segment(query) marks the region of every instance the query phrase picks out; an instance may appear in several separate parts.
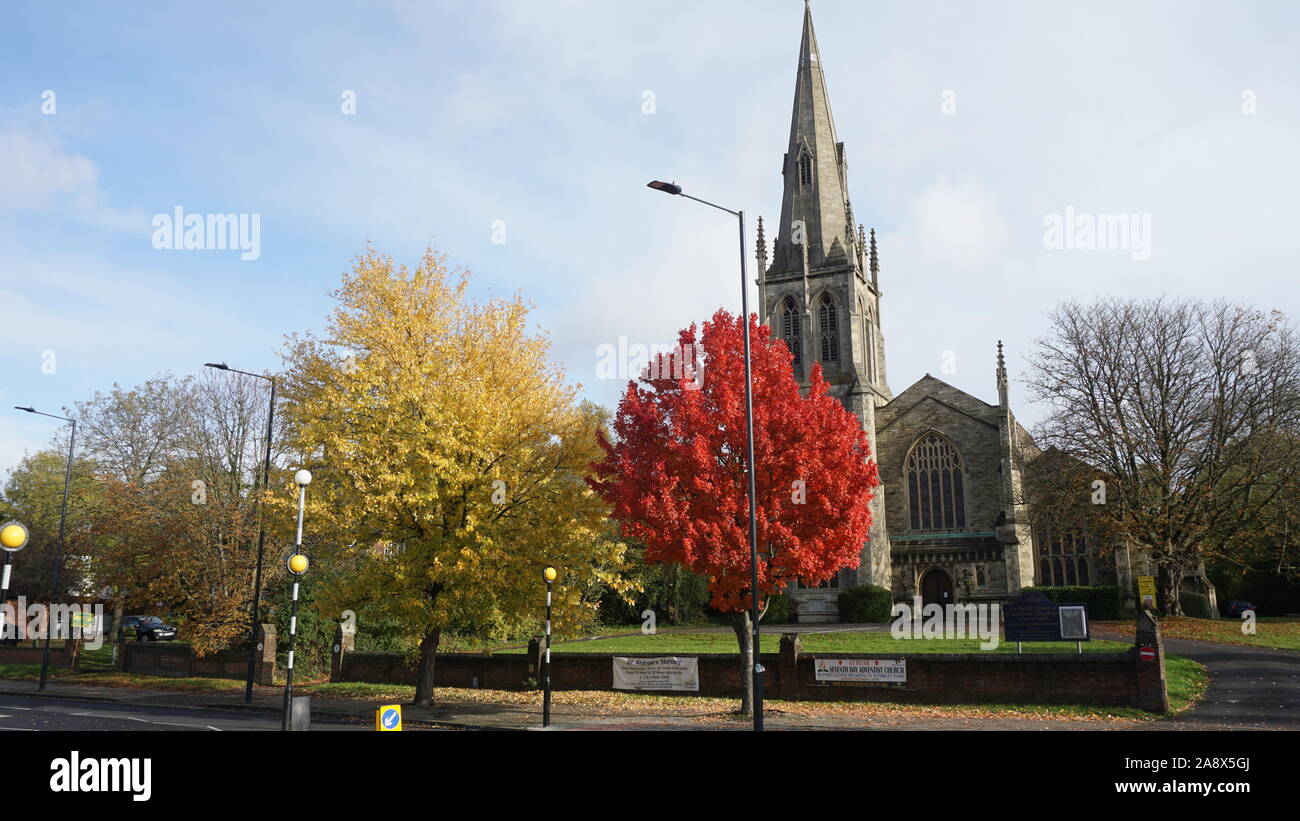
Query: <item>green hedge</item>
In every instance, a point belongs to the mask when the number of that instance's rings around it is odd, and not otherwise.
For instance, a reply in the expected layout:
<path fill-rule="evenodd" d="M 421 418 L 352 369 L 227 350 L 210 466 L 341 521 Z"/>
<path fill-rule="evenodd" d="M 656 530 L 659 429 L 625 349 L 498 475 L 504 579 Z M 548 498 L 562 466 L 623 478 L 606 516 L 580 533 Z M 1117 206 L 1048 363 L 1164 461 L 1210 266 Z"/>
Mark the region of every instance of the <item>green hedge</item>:
<path fill-rule="evenodd" d="M 838 595 L 839 620 L 843 623 L 878 623 L 890 621 L 893 602 L 893 595 L 891 591 L 875 585 L 862 585 L 849 588 Z"/>
<path fill-rule="evenodd" d="M 1180 594 L 1180 600 L 1184 615 L 1196 618 L 1209 619 L 1213 618 L 1210 607 L 1208 596 L 1195 592 L 1185 591 Z"/>
<path fill-rule="evenodd" d="M 1022 592 L 1040 592 L 1053 602 L 1068 603 L 1082 603 L 1087 605 L 1090 620 L 1119 620 L 1121 616 L 1121 600 L 1118 586 L 1111 586 L 1051 586 L 1025 587 Z"/>

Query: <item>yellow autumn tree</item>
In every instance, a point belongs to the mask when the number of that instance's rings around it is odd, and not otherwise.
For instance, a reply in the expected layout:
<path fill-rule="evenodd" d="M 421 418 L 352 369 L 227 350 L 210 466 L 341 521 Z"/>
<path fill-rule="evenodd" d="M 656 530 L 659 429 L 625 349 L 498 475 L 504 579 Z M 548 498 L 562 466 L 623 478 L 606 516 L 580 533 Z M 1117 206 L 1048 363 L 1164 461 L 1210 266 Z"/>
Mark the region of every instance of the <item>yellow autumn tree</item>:
<path fill-rule="evenodd" d="M 444 259 L 428 251 L 414 271 L 371 249 L 359 258 L 334 295 L 338 303 L 322 336 L 289 337 L 286 348 L 285 396 L 292 444 L 314 476 L 308 492 L 307 530 L 333 572 L 320 598 L 333 609 L 364 607 L 368 614 L 398 622 L 420 646 L 415 705 L 431 704 L 436 650 L 444 629 L 499 633 L 539 619 L 544 587 L 541 572 L 549 564 L 560 570 L 555 603 L 555 624 L 575 626 L 595 618 L 595 603 L 580 595 L 598 582 L 621 590 L 623 545 L 610 538 L 607 507 L 585 485 L 584 478 L 599 457 L 595 433 L 605 420 L 600 408 L 580 402 L 561 369 L 549 361 L 547 340 L 527 329 L 528 308 L 519 297 L 475 302 L 467 294 L 468 274 L 448 271 Z M 277 493 L 278 521 L 289 522 L 296 497 Z"/>

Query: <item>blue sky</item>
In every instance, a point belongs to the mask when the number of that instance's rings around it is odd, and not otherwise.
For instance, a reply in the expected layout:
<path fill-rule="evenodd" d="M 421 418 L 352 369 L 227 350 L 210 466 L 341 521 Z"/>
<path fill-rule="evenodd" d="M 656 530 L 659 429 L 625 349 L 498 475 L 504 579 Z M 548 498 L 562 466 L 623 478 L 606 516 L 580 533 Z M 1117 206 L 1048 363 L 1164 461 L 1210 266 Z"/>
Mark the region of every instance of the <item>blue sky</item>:
<path fill-rule="evenodd" d="M 554 356 L 592 399 L 613 406 L 624 383 L 596 378 L 602 344 L 672 342 L 677 328 L 738 302 L 734 230 L 727 216 L 645 190 L 649 178 L 676 179 L 697 195 L 776 220 L 802 13 L 797 0 L 594 2 L 502 1 L 422 3 L 12 4 L 0 37 L 0 405 L 50 410 L 159 372 L 194 373 L 212 359 L 250 370 L 276 367 L 284 334 L 319 329 L 332 304 L 327 295 L 365 243 L 412 264 L 430 244 L 473 273 L 479 295 L 524 293 L 554 343 Z M 896 3 L 814 0 L 815 22 L 856 215 L 880 236 L 882 313 L 891 386 L 897 393 L 928 372 L 992 401 L 995 341 L 1005 339 L 1013 379 L 1053 303 L 1103 294 L 1223 296 L 1300 316 L 1295 216 L 1300 209 L 1300 9 L 1286 3 Z M 187 212 L 260 214 L 260 256 L 247 262 L 231 250 L 155 250 L 150 221 L 179 206 Z M 1068 209 L 1087 214 L 1142 214 L 1151 218 L 1151 258 L 1137 261 L 1128 250 L 1053 250 L 1044 247 L 1044 217 Z M 53 420 L 0 410 L 0 472 L 51 440 Z M 1013 408 L 1029 424 L 1037 412 L 1013 383 Z M 355 93 L 356 114 L 341 111 L 347 91 Z M 54 91 L 54 113 L 41 112 L 46 90 Z M 505 243 L 492 242 L 497 221 L 505 222 Z"/>

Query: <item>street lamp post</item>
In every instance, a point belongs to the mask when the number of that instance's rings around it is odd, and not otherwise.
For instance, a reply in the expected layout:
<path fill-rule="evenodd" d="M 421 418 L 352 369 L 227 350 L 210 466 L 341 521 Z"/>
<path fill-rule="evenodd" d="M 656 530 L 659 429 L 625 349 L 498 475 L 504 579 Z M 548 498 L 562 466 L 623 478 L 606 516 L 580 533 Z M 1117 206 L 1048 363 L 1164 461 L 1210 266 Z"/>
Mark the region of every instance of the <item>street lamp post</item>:
<path fill-rule="evenodd" d="M 245 702 L 251 704 L 252 700 L 257 651 L 259 624 L 260 592 L 262 586 L 265 534 L 261 497 L 258 499 L 258 547 L 252 604 L 248 662 L 246 677 Z M 276 382 L 273 377 L 232 369 L 224 363 L 205 363 L 205 367 L 257 377 L 269 381 L 271 386 L 266 439 L 262 488 L 264 494 L 269 487 L 269 475 L 272 435 L 276 390 Z"/>
<path fill-rule="evenodd" d="M 751 608 L 753 665 L 752 669 L 754 701 L 753 708 L 754 731 L 763 731 L 763 703 L 761 673 L 763 669 L 760 663 L 759 586 L 757 539 L 756 494 L 756 476 L 754 446 L 752 386 L 751 367 L 751 339 L 749 322 L 748 291 L 743 211 L 735 211 L 684 193 L 680 185 L 655 180 L 648 183 L 647 187 L 672 195 L 682 196 L 736 216 L 739 223 L 740 261 L 746 417 L 746 447 L 749 505 L 749 534 L 751 566 Z"/>
<path fill-rule="evenodd" d="M 58 546 L 56 552 L 53 583 L 51 590 L 51 597 L 60 595 L 62 560 L 65 543 L 66 516 L 70 486 L 70 482 L 75 442 L 76 420 L 38 411 L 31 407 L 14 406 L 16 409 L 65 421 L 71 425 L 68 456 L 65 474 L 65 484 L 61 508 Z M 53 628 L 51 603 L 47 603 L 45 621 L 45 636 L 38 690 L 44 692 L 48 674 L 51 635 Z"/>
<path fill-rule="evenodd" d="M 544 695 L 543 708 L 543 727 L 549 727 L 551 706 L 551 680 L 550 676 L 552 620 L 552 586 L 558 575 L 556 568 L 548 565 L 543 571 L 543 577 L 546 583 L 545 652 L 542 668 L 543 691 Z"/>
<path fill-rule="evenodd" d="M 299 587 L 299 579 L 306 571 L 309 565 L 308 559 L 302 552 L 302 529 L 306 487 L 313 480 L 310 471 L 301 468 L 295 475 L 295 481 L 299 488 L 299 505 L 295 554 L 288 559 L 287 566 L 293 577 L 291 601 L 291 618 L 290 623 L 282 730 L 291 730 L 292 687 L 294 660 L 294 641 L 296 633 L 296 621 Z"/>
<path fill-rule="evenodd" d="M 3 576 L 0 580 L 0 642 L 5 638 L 6 620 L 6 612 L 13 554 L 23 549 L 29 540 L 29 533 L 27 527 L 16 521 L 9 521 L 0 527 L 0 546 L 3 550 L 4 554 Z"/>

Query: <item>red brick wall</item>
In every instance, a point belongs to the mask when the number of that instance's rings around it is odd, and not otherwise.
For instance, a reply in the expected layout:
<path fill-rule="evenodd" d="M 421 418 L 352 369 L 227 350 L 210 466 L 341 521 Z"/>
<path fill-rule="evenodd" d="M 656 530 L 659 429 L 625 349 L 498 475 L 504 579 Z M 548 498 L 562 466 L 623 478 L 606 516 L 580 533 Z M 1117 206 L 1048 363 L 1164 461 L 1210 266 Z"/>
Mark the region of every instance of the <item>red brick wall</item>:
<path fill-rule="evenodd" d="M 196 657 L 189 645 L 181 644 L 125 641 L 121 644 L 123 656 L 123 672 L 140 674 L 175 677 L 207 677 L 241 679 L 246 678 L 248 657 L 247 650 L 228 651 L 204 657 Z"/>
<path fill-rule="evenodd" d="M 769 698 L 812 700 L 880 701 L 924 703 L 1065 703 L 1104 706 L 1139 706 L 1135 650 L 1114 653 L 1056 654 L 891 654 L 887 657 L 907 659 L 907 684 L 902 686 L 873 686 L 818 683 L 815 679 L 815 658 L 884 658 L 884 654 L 775 654 L 762 655 L 764 693 Z M 541 679 L 532 654 L 439 654 L 435 670 L 436 687 L 474 687 L 493 689 L 522 689 Z M 557 653 L 552 655 L 551 677 L 554 690 L 612 690 L 612 654 Z M 349 653 L 337 662 L 335 680 L 414 684 L 416 666 L 399 655 L 376 653 Z M 700 696 L 738 697 L 741 671 L 736 654 L 700 654 L 699 663 Z M 653 657 L 657 654 L 618 654 L 629 657 Z"/>
<path fill-rule="evenodd" d="M 0 664 L 13 664 L 38 665 L 42 664 L 43 645 L 39 644 L 35 647 L 0 646 Z M 50 652 L 50 666 L 66 668 L 71 666 L 69 653 L 61 646 L 52 645 Z"/>
<path fill-rule="evenodd" d="M 1132 650 L 1117 653 L 993 655 L 977 654 L 897 654 L 889 657 L 907 659 L 907 684 L 900 686 L 859 686 L 815 681 L 815 658 L 883 658 L 883 654 L 825 654 L 799 655 L 794 685 L 780 691 L 780 698 L 812 700 L 820 699 L 936 703 L 1000 703 L 1079 704 L 1102 706 L 1136 706 L 1135 663 Z"/>

